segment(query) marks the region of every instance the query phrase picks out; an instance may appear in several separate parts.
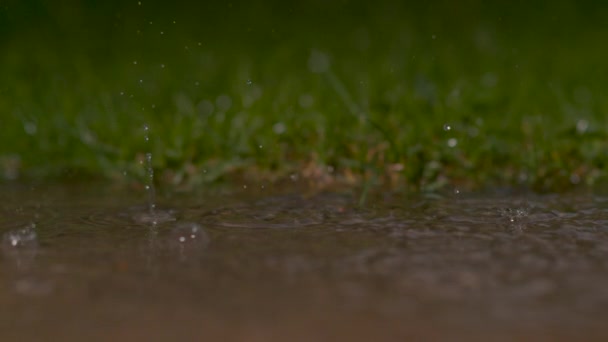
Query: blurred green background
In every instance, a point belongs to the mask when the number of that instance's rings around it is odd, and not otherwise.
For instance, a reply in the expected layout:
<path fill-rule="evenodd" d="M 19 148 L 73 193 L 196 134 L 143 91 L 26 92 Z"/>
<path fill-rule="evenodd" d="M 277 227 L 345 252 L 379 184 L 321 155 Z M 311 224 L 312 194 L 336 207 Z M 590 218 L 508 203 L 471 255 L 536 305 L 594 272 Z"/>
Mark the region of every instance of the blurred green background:
<path fill-rule="evenodd" d="M 552 191 L 602 183 L 606 176 L 607 148 L 608 4 L 598 1 L 529 2 L 525 1 L 466 1 L 396 2 L 379 1 L 223 2 L 97 1 L 6 1 L 0 3 L 0 168 L 2 179 L 64 180 L 98 178 L 126 181 L 140 181 L 145 171 L 141 164 L 145 152 L 152 152 L 158 182 L 189 186 L 246 178 L 265 182 L 297 177 L 316 185 L 347 183 L 429 191 L 445 188 L 471 189 L 496 186 L 520 186 Z M 145 141 L 143 125 L 150 126 L 150 141 Z"/>

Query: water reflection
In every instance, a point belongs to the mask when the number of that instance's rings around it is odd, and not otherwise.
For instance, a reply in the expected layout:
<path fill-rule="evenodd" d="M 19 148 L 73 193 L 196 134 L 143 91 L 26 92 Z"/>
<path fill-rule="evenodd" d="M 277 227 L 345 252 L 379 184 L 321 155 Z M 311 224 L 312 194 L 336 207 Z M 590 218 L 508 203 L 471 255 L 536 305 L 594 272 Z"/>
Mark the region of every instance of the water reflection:
<path fill-rule="evenodd" d="M 24 221 L 34 210 L 17 211 L 18 203 L 3 202 L 0 231 L 3 235 L 0 290 L 0 305 L 13 305 L 12 310 L 22 320 L 30 304 L 15 301 L 15 294 L 32 293 L 48 302 L 44 308 L 37 308 L 37 332 L 58 332 L 52 317 L 65 317 L 79 326 L 89 326 L 100 319 L 113 322 L 116 316 L 133 327 L 150 318 L 157 327 L 181 330 L 198 326 L 187 322 L 197 322 L 212 330 L 231 331 L 241 337 L 249 327 L 298 327 L 285 333 L 291 337 L 296 330 L 309 332 L 312 340 L 321 326 L 313 318 L 323 317 L 337 336 L 346 336 L 335 316 L 349 322 L 369 322 L 348 327 L 360 334 L 378 337 L 389 320 L 401 322 L 390 329 L 412 330 L 414 322 L 424 322 L 434 327 L 456 326 L 480 333 L 476 339 L 485 339 L 496 331 L 530 331 L 544 335 L 547 331 L 576 332 L 591 324 L 602 324 L 608 300 L 608 202 L 605 197 L 589 195 L 474 196 L 461 194 L 453 197 L 406 197 L 389 194 L 369 198 L 369 207 L 358 207 L 356 197 L 348 192 L 305 195 L 297 193 L 256 197 L 226 194 L 221 196 L 175 195 L 157 210 L 171 213 L 172 219 L 156 225 L 134 220 L 134 215 L 148 212 L 147 207 L 116 201 L 116 195 L 91 197 L 72 192 L 53 201 L 51 193 L 38 212 L 54 215 L 38 215 L 35 227 Z M 8 313 L 0 313 L 0 321 L 7 319 Z M 123 332 L 117 322 L 108 324 Z M 2 291 L 2 283 L 14 290 Z"/>

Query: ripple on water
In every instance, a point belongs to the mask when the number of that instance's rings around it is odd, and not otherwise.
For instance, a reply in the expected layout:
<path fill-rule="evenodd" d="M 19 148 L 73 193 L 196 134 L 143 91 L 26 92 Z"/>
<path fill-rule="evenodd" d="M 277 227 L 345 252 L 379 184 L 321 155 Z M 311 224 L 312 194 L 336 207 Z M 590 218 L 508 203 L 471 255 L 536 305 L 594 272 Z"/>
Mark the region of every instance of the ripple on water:
<path fill-rule="evenodd" d="M 177 219 L 175 210 L 158 208 L 151 212 L 148 207 L 140 206 L 136 206 L 123 209 L 119 208 L 106 210 L 96 210 L 80 218 L 80 221 L 90 226 L 99 227 L 119 227 L 160 225 L 176 221 Z"/>
<path fill-rule="evenodd" d="M 320 195 L 308 198 L 292 195 L 265 198 L 250 204 L 244 204 L 216 209 L 202 214 L 203 222 L 212 225 L 233 228 L 266 228 L 283 229 L 314 226 L 348 217 L 352 221 L 351 198 L 343 196 L 328 196 Z"/>

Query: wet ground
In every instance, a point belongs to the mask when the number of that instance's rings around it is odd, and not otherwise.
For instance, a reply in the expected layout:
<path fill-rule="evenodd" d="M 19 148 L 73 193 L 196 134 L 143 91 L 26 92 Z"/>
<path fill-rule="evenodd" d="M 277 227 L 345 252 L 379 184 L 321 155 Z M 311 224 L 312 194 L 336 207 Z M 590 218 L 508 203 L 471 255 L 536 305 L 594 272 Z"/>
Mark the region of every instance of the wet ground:
<path fill-rule="evenodd" d="M 303 341 L 436 340 L 461 341 L 603 341 L 608 337 L 608 196 L 588 193 L 552 195 L 516 194 L 465 194 L 442 196 L 409 196 L 385 194 L 369 198 L 365 206 L 357 206 L 358 197 L 347 191 L 311 195 L 301 191 L 210 191 L 194 194 L 161 194 L 155 211 L 149 211 L 145 193 L 85 185 L 57 187 L 13 185 L 0 187 L 0 232 L 3 238 L 0 253 L 0 340 L 7 341 L 98 341 L 117 340 Z"/>

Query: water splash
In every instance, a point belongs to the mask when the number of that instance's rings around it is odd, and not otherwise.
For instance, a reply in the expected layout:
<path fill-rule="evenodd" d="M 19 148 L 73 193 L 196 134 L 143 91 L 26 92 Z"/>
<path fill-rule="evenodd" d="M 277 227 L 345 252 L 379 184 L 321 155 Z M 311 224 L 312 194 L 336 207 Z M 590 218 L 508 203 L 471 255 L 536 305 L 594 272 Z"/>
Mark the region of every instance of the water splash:
<path fill-rule="evenodd" d="M 169 248 L 178 253 L 181 261 L 185 261 L 189 259 L 195 259 L 201 255 L 208 245 L 210 241 L 209 237 L 201 225 L 191 222 L 183 222 L 178 224 L 171 230 L 169 238 Z"/>
<path fill-rule="evenodd" d="M 152 161 L 153 153 L 148 151 L 145 155 L 145 160 L 142 162 L 145 163 L 145 187 L 147 194 L 147 211 L 135 213 L 132 217 L 137 223 L 150 224 L 155 225 L 166 222 L 175 221 L 176 219 L 172 210 L 158 210 L 156 203 L 156 191 L 154 183 L 154 171 Z M 150 138 L 150 127 L 146 124 L 143 126 L 144 130 L 144 139 L 149 146 Z"/>
<path fill-rule="evenodd" d="M 9 231 L 4 234 L 2 240 L 2 251 L 5 256 L 14 261 L 18 268 L 27 268 L 33 261 L 38 253 L 38 239 L 36 231 L 36 223 L 32 223 L 22 228 Z"/>

